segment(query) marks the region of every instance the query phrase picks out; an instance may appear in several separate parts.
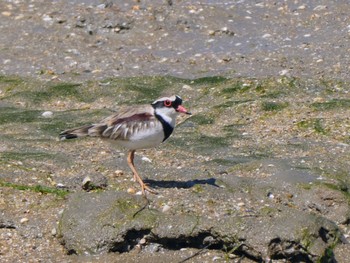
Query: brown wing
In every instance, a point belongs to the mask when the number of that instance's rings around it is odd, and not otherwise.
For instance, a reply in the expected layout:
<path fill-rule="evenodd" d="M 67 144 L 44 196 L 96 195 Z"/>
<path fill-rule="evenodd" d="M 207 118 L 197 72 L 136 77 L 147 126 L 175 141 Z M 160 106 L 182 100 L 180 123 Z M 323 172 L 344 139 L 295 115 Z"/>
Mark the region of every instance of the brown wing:
<path fill-rule="evenodd" d="M 143 105 L 141 106 L 126 107 L 121 109 L 115 114 L 110 116 L 95 124 L 87 125 L 80 127 L 71 129 L 64 131 L 60 134 L 60 139 L 70 139 L 87 136 L 110 138 L 111 139 L 128 140 L 133 133 L 156 124 L 156 119 L 153 113 L 155 111 L 151 105 Z"/>
<path fill-rule="evenodd" d="M 117 140 L 128 140 L 133 133 L 151 126 L 155 125 L 156 119 L 153 113 L 153 107 L 149 105 L 144 105 L 137 107 L 129 107 L 119 111 L 119 112 L 104 119 L 100 123 L 92 125 L 88 131 L 88 136 L 97 136 Z"/>

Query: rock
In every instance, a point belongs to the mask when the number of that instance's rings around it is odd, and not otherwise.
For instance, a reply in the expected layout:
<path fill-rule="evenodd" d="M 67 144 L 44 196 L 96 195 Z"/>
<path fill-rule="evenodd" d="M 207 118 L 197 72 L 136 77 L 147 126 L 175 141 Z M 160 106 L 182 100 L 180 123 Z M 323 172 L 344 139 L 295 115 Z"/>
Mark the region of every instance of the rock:
<path fill-rule="evenodd" d="M 164 205 L 162 209 L 163 214 L 164 213 L 170 210 L 172 208 L 168 205 Z"/>
<path fill-rule="evenodd" d="M 4 218 L 1 216 L 0 219 L 0 229 L 4 228 L 9 229 L 15 229 L 17 228 L 14 222 L 11 220 Z"/>
<path fill-rule="evenodd" d="M 52 118 L 53 116 L 53 112 L 51 111 L 47 111 L 43 112 L 41 116 L 45 118 Z"/>
<path fill-rule="evenodd" d="M 152 162 L 152 160 L 145 156 L 144 155 L 141 159 L 142 161 L 150 163 Z"/>
<path fill-rule="evenodd" d="M 335 248 L 333 252 L 335 257 L 335 260 L 337 260 L 333 262 L 350 262 L 350 245 L 348 244 L 341 244 Z"/>
<path fill-rule="evenodd" d="M 123 176 L 124 174 L 123 170 L 117 170 L 114 172 L 114 176 L 117 177 Z"/>
<path fill-rule="evenodd" d="M 143 197 L 132 195 L 122 192 L 109 191 L 101 193 L 77 193 L 72 195 L 66 208 L 63 213 L 59 223 L 59 235 L 66 249 L 72 253 L 82 254 L 86 253 L 91 254 L 112 251 L 116 251 L 123 252 L 128 251 L 136 245 L 143 236 L 149 232 L 155 222 L 155 216 L 156 212 L 145 209 L 138 213 L 147 203 Z"/>
<path fill-rule="evenodd" d="M 85 190 L 87 190 L 91 188 L 91 180 L 89 176 L 86 176 L 83 180 L 82 184 L 82 188 Z"/>
<path fill-rule="evenodd" d="M 137 191 L 133 188 L 128 188 L 127 191 L 127 193 L 131 194 L 135 194 L 136 192 Z"/>
<path fill-rule="evenodd" d="M 145 234 L 149 244 L 157 244 L 165 249 L 175 249 L 200 248 L 208 244 L 220 250 L 233 249 L 237 253 L 259 261 L 269 258 L 280 258 L 281 256 L 296 260 L 301 259 L 308 261 L 315 261 L 322 257 L 326 250 L 337 243 L 341 235 L 336 225 L 327 219 L 308 212 L 300 211 L 287 206 L 282 209 L 276 209 L 274 213 L 243 217 L 235 215 L 230 215 L 217 219 L 211 219 L 207 217 L 189 213 L 165 214 L 160 211 L 148 208 L 148 202 L 141 196 L 129 195 L 123 192 L 108 191 L 101 193 L 77 193 L 72 195 L 60 220 L 59 227 L 59 233 L 63 244 L 70 253 L 85 254 L 95 254 L 111 252 L 125 252 L 131 250 L 141 243 L 146 243 Z"/>
<path fill-rule="evenodd" d="M 30 220 L 27 218 L 21 218 L 20 221 L 21 224 L 28 222 Z"/>

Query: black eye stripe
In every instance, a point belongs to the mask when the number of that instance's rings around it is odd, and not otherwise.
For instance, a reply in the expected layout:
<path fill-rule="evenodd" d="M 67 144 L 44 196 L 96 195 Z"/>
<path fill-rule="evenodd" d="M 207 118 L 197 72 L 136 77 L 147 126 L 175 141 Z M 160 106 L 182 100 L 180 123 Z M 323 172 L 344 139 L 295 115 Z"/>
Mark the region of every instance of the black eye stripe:
<path fill-rule="evenodd" d="M 177 109 L 179 105 L 183 104 L 182 103 L 182 99 L 178 96 L 175 96 L 175 100 L 173 101 L 169 99 L 158 101 L 155 102 L 151 104 L 153 107 L 153 108 L 170 107 L 174 107 L 172 108 Z M 170 103 L 167 102 L 169 101 Z"/>
<path fill-rule="evenodd" d="M 180 105 L 182 104 L 182 99 L 180 97 L 176 96 L 176 98 L 174 102 L 173 103 L 174 108 L 176 108 Z"/>

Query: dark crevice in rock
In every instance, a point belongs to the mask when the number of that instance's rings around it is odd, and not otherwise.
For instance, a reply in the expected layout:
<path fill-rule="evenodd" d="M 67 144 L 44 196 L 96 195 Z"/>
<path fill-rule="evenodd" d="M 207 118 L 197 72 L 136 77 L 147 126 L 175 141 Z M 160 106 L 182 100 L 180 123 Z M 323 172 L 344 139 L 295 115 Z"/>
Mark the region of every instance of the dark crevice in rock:
<path fill-rule="evenodd" d="M 141 230 L 131 229 L 125 234 L 123 242 L 115 242 L 108 252 L 117 252 L 122 253 L 131 251 L 139 243 L 142 238 L 146 238 L 148 244 L 159 244 L 163 249 L 170 250 L 180 250 L 184 248 L 192 248 L 201 249 L 218 250 L 237 255 L 239 257 L 249 258 L 250 259 L 259 262 L 263 262 L 261 253 L 248 246 L 242 242 L 235 240 L 228 241 L 214 235 L 210 232 L 202 232 L 194 236 L 180 236 L 175 238 L 165 237 L 160 237 L 151 233 L 151 230 Z"/>
<path fill-rule="evenodd" d="M 209 249 L 218 250 L 222 250 L 224 247 L 225 243 L 221 240 L 212 236 L 211 233 L 206 232 L 202 232 L 195 236 L 181 236 L 177 238 L 159 238 L 155 237 L 152 241 L 160 244 L 165 248 L 171 250 L 179 250 L 183 248 L 195 248 L 200 249 L 206 247 Z"/>
<path fill-rule="evenodd" d="M 125 233 L 123 242 L 115 242 L 108 252 L 117 252 L 121 253 L 128 252 L 135 248 L 135 246 L 139 244 L 141 239 L 145 238 L 148 244 L 159 244 L 163 249 L 172 250 L 179 250 L 185 248 L 207 249 L 212 250 L 219 250 L 228 253 L 237 255 L 239 257 L 244 257 L 257 262 L 263 262 L 264 260 L 262 254 L 246 244 L 244 242 L 235 240 L 224 240 L 220 237 L 214 235 L 210 232 L 201 232 L 194 236 L 180 236 L 175 238 L 167 237 L 160 237 L 151 233 L 151 229 L 145 229 L 139 230 L 135 229 L 131 229 Z M 274 238 L 270 243 L 268 247 L 268 254 L 270 258 L 276 260 L 283 259 L 287 259 L 291 262 L 299 262 L 312 263 L 315 259 L 312 254 L 308 253 L 307 249 L 297 242 L 288 240 L 283 240 L 279 238 Z M 328 230 L 322 228 L 319 233 L 322 239 L 326 242 L 330 239 Z M 74 251 L 72 252 L 68 254 L 74 254 Z"/>
<path fill-rule="evenodd" d="M 271 240 L 269 245 L 268 248 L 268 252 L 270 256 L 271 259 L 276 259 L 274 260 L 283 259 L 287 259 L 291 262 L 303 262 L 310 263 L 314 262 L 313 257 L 313 256 L 308 253 L 306 249 L 301 244 L 294 241 L 286 240 L 281 240 L 280 238 L 276 238 L 272 240 Z"/>
<path fill-rule="evenodd" d="M 330 234 L 328 230 L 322 227 L 319 230 L 319 235 L 323 241 L 323 242 L 327 243 L 330 237 L 331 239 L 332 235 L 331 232 Z"/>
<path fill-rule="evenodd" d="M 146 229 L 144 230 L 129 229 L 131 230 L 127 231 L 124 237 L 124 242 L 118 242 L 114 243 L 112 247 L 109 250 L 109 252 L 118 252 L 120 253 L 127 252 L 133 249 L 139 242 L 143 237 L 148 235 L 150 232 L 151 231 Z"/>

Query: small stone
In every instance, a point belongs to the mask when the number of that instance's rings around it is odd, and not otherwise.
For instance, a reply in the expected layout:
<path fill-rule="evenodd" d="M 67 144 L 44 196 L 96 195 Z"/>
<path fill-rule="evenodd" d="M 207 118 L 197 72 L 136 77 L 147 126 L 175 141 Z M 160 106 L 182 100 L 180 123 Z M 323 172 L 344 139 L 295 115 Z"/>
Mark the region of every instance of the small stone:
<path fill-rule="evenodd" d="M 88 189 L 91 182 L 91 178 L 88 176 L 86 176 L 83 180 L 82 184 L 82 188 L 84 189 Z"/>
<path fill-rule="evenodd" d="M 53 116 L 53 112 L 51 111 L 47 111 L 43 112 L 41 116 L 45 118 L 51 118 Z"/>
<path fill-rule="evenodd" d="M 312 10 L 317 11 L 328 9 L 327 8 L 327 6 L 325 5 L 319 5 L 317 6 Z"/>
<path fill-rule="evenodd" d="M 65 188 L 64 184 L 60 183 L 57 183 L 56 186 L 58 188 Z"/>
<path fill-rule="evenodd" d="M 96 6 L 98 9 L 105 9 L 106 8 L 106 4 L 102 3 L 104 4 L 100 4 Z"/>
<path fill-rule="evenodd" d="M 164 213 L 170 210 L 172 208 L 168 205 L 164 205 L 162 209 L 163 214 Z"/>
<path fill-rule="evenodd" d="M 208 35 L 213 36 L 215 35 L 216 31 L 212 30 L 209 30 L 208 33 Z"/>
<path fill-rule="evenodd" d="M 56 236 L 57 235 L 57 231 L 56 228 L 53 228 L 51 231 L 52 236 Z"/>
<path fill-rule="evenodd" d="M 117 177 L 119 177 L 124 175 L 124 172 L 121 170 L 117 170 L 114 172 L 114 176 Z"/>
<path fill-rule="evenodd" d="M 20 220 L 21 225 L 22 224 L 27 222 L 30 220 L 27 218 L 23 218 L 21 219 Z"/>
<path fill-rule="evenodd" d="M 4 16 L 8 16 L 6 17 L 11 16 L 11 12 L 5 11 L 4 10 L 1 14 Z"/>
<path fill-rule="evenodd" d="M 267 38 L 272 37 L 270 36 L 272 35 L 267 33 L 263 35 L 262 38 Z"/>
<path fill-rule="evenodd" d="M 151 163 L 152 162 L 150 158 L 149 160 L 149 158 L 144 156 L 144 157 L 141 158 L 142 160 L 143 161 Z"/>
<path fill-rule="evenodd" d="M 287 69 L 283 69 L 285 70 L 281 70 L 279 73 L 279 75 L 284 76 L 288 74 L 289 72 L 289 70 Z"/>
<path fill-rule="evenodd" d="M 42 18 L 44 20 L 42 21 L 49 22 L 53 20 L 53 18 L 52 17 L 46 14 L 44 14 Z"/>
<path fill-rule="evenodd" d="M 142 238 L 139 242 L 140 245 L 142 245 L 146 244 L 147 240 L 144 238 Z"/>
<path fill-rule="evenodd" d="M 133 188 L 128 188 L 127 191 L 127 193 L 131 194 L 135 194 L 136 192 L 137 191 Z"/>
<path fill-rule="evenodd" d="M 161 245 L 157 243 L 151 243 L 145 247 L 145 251 L 148 251 L 146 252 L 152 253 L 159 252 L 161 248 Z"/>

